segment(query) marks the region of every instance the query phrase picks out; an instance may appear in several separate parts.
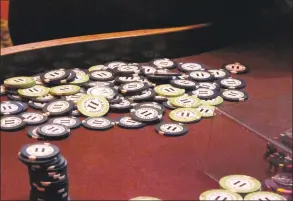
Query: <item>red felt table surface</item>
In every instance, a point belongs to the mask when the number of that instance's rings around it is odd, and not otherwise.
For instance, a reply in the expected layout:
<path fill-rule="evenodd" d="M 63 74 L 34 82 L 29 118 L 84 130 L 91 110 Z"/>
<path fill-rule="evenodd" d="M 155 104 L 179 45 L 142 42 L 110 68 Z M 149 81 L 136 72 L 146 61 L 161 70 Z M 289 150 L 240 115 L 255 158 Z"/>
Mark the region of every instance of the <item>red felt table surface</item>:
<path fill-rule="evenodd" d="M 247 84 L 246 90 L 249 95 L 248 101 L 241 103 L 226 102 L 218 109 L 216 117 L 209 119 L 204 119 L 198 123 L 189 125 L 189 131 L 187 135 L 177 138 L 169 138 L 156 134 L 153 126 L 135 130 L 128 130 L 117 127 L 104 132 L 89 131 L 84 128 L 73 130 L 71 135 L 68 139 L 53 143 L 60 147 L 62 153 L 68 161 L 68 166 L 70 182 L 70 195 L 73 200 L 107 200 L 121 199 L 126 200 L 133 197 L 146 195 L 160 198 L 164 200 L 196 200 L 203 191 L 219 187 L 217 181 L 223 176 L 230 174 L 246 174 L 262 180 L 269 176 L 267 172 L 267 162 L 262 158 L 265 151 L 266 141 L 247 129 L 249 127 L 267 137 L 275 136 L 292 126 L 292 79 L 291 72 L 292 62 L 291 58 L 292 48 L 288 43 L 279 43 L 280 40 L 263 43 L 242 44 L 197 55 L 175 59 L 179 61 L 200 62 L 217 69 L 224 63 L 237 61 L 248 65 L 252 71 L 246 74 L 232 76 L 245 80 Z M 1 200 L 23 200 L 28 198 L 29 192 L 29 186 L 27 168 L 17 160 L 17 154 L 23 144 L 36 142 L 26 136 L 26 130 L 12 133 L 1 132 Z M 109 115 L 114 118 L 125 114 Z M 165 115 L 166 121 L 169 116 Z"/>

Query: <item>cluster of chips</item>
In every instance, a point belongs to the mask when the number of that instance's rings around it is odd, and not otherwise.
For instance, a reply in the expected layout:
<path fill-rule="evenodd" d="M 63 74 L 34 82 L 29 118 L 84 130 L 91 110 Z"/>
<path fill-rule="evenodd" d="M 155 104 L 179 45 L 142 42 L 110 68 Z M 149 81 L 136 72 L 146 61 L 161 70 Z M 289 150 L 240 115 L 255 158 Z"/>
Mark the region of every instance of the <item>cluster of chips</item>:
<path fill-rule="evenodd" d="M 230 175 L 224 177 L 220 179 L 219 184 L 222 189 L 218 189 L 210 190 L 207 191 L 202 193 L 199 198 L 201 200 L 286 200 L 286 198 L 278 194 L 272 192 L 266 191 L 261 191 L 262 186 L 261 185 L 260 181 L 252 177 L 244 175 Z"/>
<path fill-rule="evenodd" d="M 279 194 L 287 198 L 287 200 L 292 200 L 292 173 L 281 173 L 274 175 L 274 176 L 263 181 L 263 185 L 266 190 Z"/>
<path fill-rule="evenodd" d="M 11 101 L 6 101 L 1 106 L 1 115 L 6 115 L 1 120 L 1 129 L 13 131 L 22 128 L 26 125 L 32 125 L 37 126 L 29 130 L 28 135 L 34 139 L 45 140 L 62 139 L 70 134 L 70 128 L 76 128 L 81 124 L 85 127 L 92 130 L 105 130 L 111 128 L 116 124 L 121 127 L 134 129 L 141 128 L 149 124 L 157 124 L 156 131 L 160 134 L 170 136 L 177 136 L 184 135 L 188 130 L 184 123 L 194 123 L 199 121 L 203 118 L 214 116 L 216 106 L 221 104 L 224 100 L 231 101 L 242 101 L 248 98 L 247 92 L 241 91 L 246 85 L 243 80 L 230 77 L 231 73 L 247 73 L 247 67 L 238 63 L 226 64 L 220 69 L 209 69 L 200 63 L 179 63 L 165 58 L 163 59 L 156 59 L 147 64 L 127 63 L 119 61 L 110 62 L 103 65 L 92 66 L 88 70 L 80 69 L 56 69 L 30 77 L 23 76 L 6 79 L 1 87 L 1 95 L 6 94 Z M 129 112 L 129 116 L 123 116 L 115 120 L 104 117 L 109 111 L 117 113 Z M 165 107 L 171 110 L 169 117 L 173 122 L 161 122 L 165 111 Z M 26 101 L 33 108 L 41 112 L 24 112 L 27 107 Z M 88 117 L 81 122 L 74 116 L 83 116 Z M 47 122 L 49 117 L 60 117 L 56 120 Z M 38 125 L 47 123 L 39 127 Z"/>
<path fill-rule="evenodd" d="M 58 147 L 52 144 L 46 143 L 37 143 L 33 144 L 28 144 L 23 146 L 18 154 L 19 160 L 28 167 L 29 178 L 30 188 L 30 201 L 65 201 L 70 200 L 68 196 L 69 192 L 69 183 L 67 171 L 67 162 L 65 158 L 61 155 Z"/>

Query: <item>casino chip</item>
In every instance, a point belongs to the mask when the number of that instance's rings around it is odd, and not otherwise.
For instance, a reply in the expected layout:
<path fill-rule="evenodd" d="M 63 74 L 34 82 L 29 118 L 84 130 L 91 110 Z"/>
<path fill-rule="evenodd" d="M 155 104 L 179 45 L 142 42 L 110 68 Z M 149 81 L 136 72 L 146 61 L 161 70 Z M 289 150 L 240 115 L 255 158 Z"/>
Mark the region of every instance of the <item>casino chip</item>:
<path fill-rule="evenodd" d="M 131 109 L 133 107 L 132 105 L 132 101 L 129 99 L 125 98 L 121 98 L 121 101 L 119 103 L 111 104 L 110 107 L 112 112 L 128 112 L 130 108 Z"/>
<path fill-rule="evenodd" d="M 19 156 L 27 160 L 32 161 L 39 161 L 50 160 L 58 156 L 60 152 L 58 147 L 52 144 L 48 143 L 36 143 L 32 144 L 27 144 L 23 146 L 18 154 Z"/>
<path fill-rule="evenodd" d="M 127 116 L 122 116 L 124 117 L 121 117 L 116 120 L 116 124 L 120 127 L 128 129 L 136 129 L 141 128 L 147 125 L 144 123 L 133 120 L 131 117 Z"/>
<path fill-rule="evenodd" d="M 161 123 L 157 124 L 155 128 L 158 134 L 166 136 L 175 137 L 185 135 L 188 131 L 187 127 L 183 124 L 179 123 L 175 123 L 169 122 L 171 123 Z"/>
<path fill-rule="evenodd" d="M 221 92 L 221 96 L 222 96 L 224 100 L 229 101 L 244 101 L 248 99 L 248 94 L 246 92 L 238 90 L 228 89 L 226 90 L 225 90 Z"/>
<path fill-rule="evenodd" d="M 148 89 L 143 91 L 142 90 L 141 94 L 131 96 L 127 97 L 129 99 L 135 102 L 137 102 L 148 101 L 153 100 L 156 95 L 155 91 L 151 89 Z"/>
<path fill-rule="evenodd" d="M 165 112 L 165 107 L 162 105 L 158 103 L 154 102 L 142 102 L 144 103 L 132 104 L 134 105 L 134 109 L 136 110 L 141 107 L 147 106 L 148 107 L 152 107 L 159 110 L 164 114 Z"/>
<path fill-rule="evenodd" d="M 86 74 L 82 71 L 77 71 L 76 74 L 75 78 L 70 82 L 70 84 L 81 85 L 82 85 L 88 82 L 89 80 L 89 75 Z"/>
<path fill-rule="evenodd" d="M 78 128 L 81 124 L 81 123 L 80 119 L 73 116 L 66 116 L 64 117 L 57 117 L 50 120 L 50 123 L 57 124 L 61 124 L 71 129 L 73 129 Z"/>
<path fill-rule="evenodd" d="M 147 196 L 137 196 L 139 197 L 132 198 L 128 201 L 145 201 L 143 200 L 148 201 L 153 201 L 151 200 L 157 201 L 161 201 L 161 199 L 153 197 Z"/>
<path fill-rule="evenodd" d="M 72 111 L 74 107 L 74 103 L 70 101 L 62 100 L 56 100 L 48 103 L 43 107 L 43 111 L 46 115 L 51 116 L 61 116 L 65 115 L 71 111 Z"/>
<path fill-rule="evenodd" d="M 37 130 L 37 133 L 41 136 L 47 139 L 48 140 L 56 140 L 63 139 L 68 137 L 70 133 L 70 129 L 67 127 L 61 124 L 51 123 L 45 123 L 47 124 L 40 125 Z"/>
<path fill-rule="evenodd" d="M 184 89 L 180 89 L 172 86 L 168 84 L 163 84 L 165 85 L 159 85 L 154 88 L 155 91 L 158 95 L 168 97 L 174 97 L 183 95 L 185 92 L 185 90 Z"/>
<path fill-rule="evenodd" d="M 133 82 L 142 81 L 142 78 L 139 76 L 135 75 L 131 75 L 129 76 L 122 76 L 116 77 L 115 81 L 121 84 L 123 84 Z"/>
<path fill-rule="evenodd" d="M 37 140 L 45 140 L 45 138 L 40 136 L 37 132 L 38 127 L 36 126 L 34 127 L 32 127 L 28 129 L 27 136 L 30 138 Z"/>
<path fill-rule="evenodd" d="M 87 94 L 93 96 L 102 96 L 104 97 L 108 100 L 112 100 L 117 94 L 118 93 L 116 89 L 112 87 L 107 87 L 98 86 L 90 88 L 87 90 Z"/>
<path fill-rule="evenodd" d="M 211 69 L 207 71 L 213 75 L 215 79 L 221 79 L 226 78 L 230 76 L 230 73 L 228 71 L 221 69 Z"/>
<path fill-rule="evenodd" d="M 206 105 L 202 105 L 197 108 L 196 109 L 200 112 L 201 116 L 205 118 L 210 117 L 216 116 L 215 115 L 215 107 L 213 106 Z"/>
<path fill-rule="evenodd" d="M 218 83 L 222 88 L 229 89 L 241 89 L 245 87 L 246 85 L 246 83 L 242 80 L 229 77 L 230 78 L 225 78 L 218 81 Z"/>
<path fill-rule="evenodd" d="M 21 96 L 28 98 L 33 98 L 46 96 L 49 93 L 50 89 L 41 85 L 36 85 L 34 86 L 29 88 L 23 89 L 19 89 L 18 92 Z"/>
<path fill-rule="evenodd" d="M 90 117 L 100 117 L 106 115 L 109 110 L 109 103 L 105 98 L 104 96 L 95 96 L 85 95 L 77 102 L 77 106 L 78 110 L 79 111 L 84 115 Z"/>
<path fill-rule="evenodd" d="M 152 66 L 143 66 L 145 65 L 141 66 L 141 71 L 142 75 L 153 75 L 157 70 L 157 68 Z"/>
<path fill-rule="evenodd" d="M 90 72 L 90 76 L 89 74 L 91 80 L 96 81 L 110 81 L 115 79 L 114 74 L 110 71 L 102 70 L 100 71 L 94 71 Z"/>
<path fill-rule="evenodd" d="M 158 68 L 162 68 L 171 69 L 175 68 L 177 64 L 173 61 L 167 58 L 161 58 L 159 59 L 154 59 L 154 60 L 150 62 L 150 64 L 156 66 Z"/>
<path fill-rule="evenodd" d="M 94 71 L 105 70 L 107 67 L 104 65 L 93 65 L 95 66 L 91 66 L 88 70 L 90 72 Z"/>
<path fill-rule="evenodd" d="M 5 80 L 4 81 L 4 86 L 8 88 L 14 88 L 19 89 L 28 88 L 34 86 L 36 83 L 33 78 L 24 76 L 19 76 L 21 77 L 15 77 L 9 78 Z"/>
<path fill-rule="evenodd" d="M 131 109 L 130 111 L 130 115 L 132 119 L 140 122 L 151 123 L 157 122 L 158 121 L 162 119 L 163 115 L 162 111 L 156 108 L 147 106 L 140 106 L 142 107 L 138 107 L 135 109 Z"/>
<path fill-rule="evenodd" d="M 43 109 L 46 105 L 46 103 L 35 102 L 33 101 L 29 101 L 28 103 L 30 107 L 34 108 L 35 109 L 39 110 Z"/>
<path fill-rule="evenodd" d="M 198 88 L 198 89 L 191 91 L 191 95 L 193 95 L 199 98 L 200 99 L 206 100 L 208 99 L 212 99 L 216 98 L 219 94 L 218 92 L 207 88 Z"/>
<path fill-rule="evenodd" d="M 40 103 L 45 103 L 58 99 L 56 97 L 51 95 L 52 94 L 47 94 L 47 95 L 40 97 L 32 98 L 33 101 Z"/>
<path fill-rule="evenodd" d="M 127 65 L 127 63 L 120 61 L 111 61 L 113 62 L 109 62 L 105 64 L 106 67 L 112 70 L 113 70 L 121 66 Z"/>
<path fill-rule="evenodd" d="M 214 189 L 216 190 L 209 190 L 204 192 L 200 195 L 199 200 L 232 200 L 236 201 L 237 200 L 241 201 L 243 200 L 242 196 L 236 193 L 226 190 L 218 189 Z"/>
<path fill-rule="evenodd" d="M 66 80 L 66 77 L 67 79 L 70 73 L 69 71 L 62 69 L 55 69 L 57 70 L 52 70 L 47 72 L 43 74 L 42 73 L 40 77 L 42 81 L 42 82 L 48 84 L 61 84 L 59 83 L 63 80 Z"/>
<path fill-rule="evenodd" d="M 209 89 L 215 91 L 219 91 L 220 88 L 218 84 L 217 83 L 209 82 L 200 82 L 196 85 L 196 89 L 203 88 Z"/>
<path fill-rule="evenodd" d="M 206 71 L 194 71 L 190 72 L 188 77 L 193 80 L 195 81 L 202 82 L 208 81 L 212 81 L 214 80 L 214 76 L 208 72 Z"/>
<path fill-rule="evenodd" d="M 150 86 L 146 83 L 142 82 L 129 82 L 131 83 L 127 83 L 120 85 L 119 90 L 122 94 L 131 95 L 131 94 L 135 94 L 144 90 L 148 89 L 149 87 Z"/>
<path fill-rule="evenodd" d="M 244 65 L 237 62 L 229 64 L 225 64 L 221 67 L 224 69 L 230 72 L 231 73 L 236 74 L 240 74 L 248 72 L 248 67 Z"/>
<path fill-rule="evenodd" d="M 222 104 L 224 101 L 222 97 L 221 96 L 217 96 L 216 98 L 204 100 L 200 100 L 201 104 L 203 105 L 207 105 L 216 106 Z"/>
<path fill-rule="evenodd" d="M 20 116 L 8 115 L 10 116 L 5 116 L 1 117 L 1 130 L 4 131 L 14 131 L 19 130 L 25 127 L 26 125 L 25 121 L 22 120 L 24 119 Z"/>
<path fill-rule="evenodd" d="M 161 104 L 165 105 L 163 106 L 171 110 L 173 110 L 177 108 L 176 106 L 172 105 L 170 101 L 168 101 L 170 100 L 166 101 Z"/>
<path fill-rule="evenodd" d="M 183 72 L 187 72 L 198 71 L 205 70 L 205 69 L 202 64 L 196 63 L 179 63 L 178 67 L 177 65 L 178 70 L 182 71 Z"/>
<path fill-rule="evenodd" d="M 22 104 L 19 103 L 21 102 L 11 101 L 2 101 L 0 107 L 1 105 L 1 111 L 0 111 L 2 115 L 12 115 L 17 114 L 23 111 L 23 109 L 24 109 Z"/>
<path fill-rule="evenodd" d="M 261 183 L 256 179 L 252 177 L 244 175 L 228 175 L 230 176 L 226 176 L 220 179 L 219 183 L 221 187 L 222 188 L 226 190 L 237 193 L 242 194 L 252 193 L 260 190 L 261 188 Z"/>
<path fill-rule="evenodd" d="M 90 117 L 88 118 L 87 118 L 82 121 L 82 125 L 87 128 L 91 130 L 106 130 L 111 128 L 114 127 L 115 123 L 115 122 L 108 118 L 104 117 Z"/>
<path fill-rule="evenodd" d="M 120 66 L 115 69 L 115 71 L 118 75 L 137 74 L 140 72 L 140 67 L 135 65 L 122 65 L 124 66 Z"/>
<path fill-rule="evenodd" d="M 62 98 L 68 101 L 71 101 L 76 104 L 81 97 L 85 95 L 84 93 L 78 93 L 76 94 L 67 96 L 63 96 Z"/>
<path fill-rule="evenodd" d="M 188 90 L 192 90 L 196 89 L 196 83 L 194 81 L 182 79 L 177 79 L 175 80 L 171 80 L 170 83 L 173 87 L 184 89 Z"/>
<path fill-rule="evenodd" d="M 36 125 L 41 124 L 47 121 L 48 120 L 48 116 L 45 115 L 37 112 L 25 112 L 20 115 L 23 117 L 23 121 L 25 121 L 27 125 Z"/>
<path fill-rule="evenodd" d="M 61 86 L 56 86 L 51 88 L 50 90 L 50 94 L 54 95 L 55 96 L 64 96 L 73 95 L 79 92 L 80 92 L 81 88 L 79 86 L 73 85 L 59 85 Z"/>
<path fill-rule="evenodd" d="M 197 97 L 193 96 L 192 96 L 185 95 L 181 96 L 173 98 L 169 98 L 171 104 L 176 107 L 193 108 L 198 107 L 200 105 L 200 101 Z"/>
<path fill-rule="evenodd" d="M 274 201 L 279 200 L 287 200 L 286 198 L 282 196 L 275 193 L 264 191 L 259 191 L 261 192 L 257 192 L 251 193 L 249 194 L 244 197 L 244 200 L 276 200 Z"/>
<path fill-rule="evenodd" d="M 186 123 L 194 123 L 200 121 L 201 117 L 201 115 L 199 111 L 197 109 L 193 108 L 177 108 L 169 113 L 169 118 L 177 122 Z"/>

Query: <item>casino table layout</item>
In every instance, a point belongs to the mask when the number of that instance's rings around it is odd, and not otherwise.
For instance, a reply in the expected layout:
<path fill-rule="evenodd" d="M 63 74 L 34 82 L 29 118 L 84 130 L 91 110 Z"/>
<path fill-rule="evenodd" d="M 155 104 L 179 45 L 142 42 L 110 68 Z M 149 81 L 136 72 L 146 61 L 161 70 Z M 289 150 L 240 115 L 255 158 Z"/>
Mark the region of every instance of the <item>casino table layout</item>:
<path fill-rule="evenodd" d="M 245 90 L 249 95 L 249 100 L 241 102 L 226 102 L 217 108 L 214 118 L 204 119 L 197 123 L 188 125 L 189 131 L 187 135 L 176 138 L 166 137 L 156 134 L 153 124 L 137 130 L 127 130 L 116 126 L 112 129 L 101 132 L 90 131 L 82 127 L 72 130 L 70 137 L 65 140 L 52 142 L 58 146 L 68 162 L 70 186 L 69 195 L 74 200 L 125 200 L 138 196 L 151 196 L 166 200 L 196 200 L 203 191 L 219 188 L 218 182 L 221 177 L 232 174 L 243 174 L 252 176 L 262 180 L 269 176 L 267 163 L 263 158 L 267 141 L 271 142 L 291 155 L 292 151 L 275 141 L 273 137 L 292 127 L 292 47 L 289 42 L 289 34 L 273 28 L 267 24 L 257 24 L 235 25 L 231 31 L 229 24 L 216 25 L 208 23 L 191 26 L 133 31 L 85 36 L 48 41 L 1 49 L 1 83 L 5 78 L 20 75 L 31 75 L 55 68 L 88 68 L 95 64 L 100 64 L 110 61 L 147 62 L 155 58 L 167 57 L 179 62 L 200 62 L 212 68 L 220 68 L 222 64 L 236 61 L 249 66 L 249 73 L 232 76 L 245 80 L 247 84 Z M 27 128 L 16 132 L 1 132 L 1 200 L 25 200 L 29 197 L 28 169 L 18 160 L 17 155 L 22 145 L 36 141 L 25 136 Z M 107 115 L 114 118 L 127 114 L 111 114 Z M 163 119 L 168 120 L 168 114 Z"/>

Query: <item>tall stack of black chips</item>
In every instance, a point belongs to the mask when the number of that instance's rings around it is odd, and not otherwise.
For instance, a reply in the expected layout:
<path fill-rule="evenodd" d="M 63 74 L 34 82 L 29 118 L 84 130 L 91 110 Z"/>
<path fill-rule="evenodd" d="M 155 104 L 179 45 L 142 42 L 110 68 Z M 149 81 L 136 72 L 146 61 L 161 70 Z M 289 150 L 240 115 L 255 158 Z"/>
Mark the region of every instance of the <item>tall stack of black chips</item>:
<path fill-rule="evenodd" d="M 58 147 L 54 145 L 47 143 L 36 143 L 24 145 L 18 155 L 20 161 L 28 167 L 29 179 L 30 179 L 29 183 L 31 188 L 30 193 L 30 201 L 65 201 L 70 200 L 68 196 L 69 192 L 69 180 L 67 172 L 67 160 L 61 155 Z"/>

